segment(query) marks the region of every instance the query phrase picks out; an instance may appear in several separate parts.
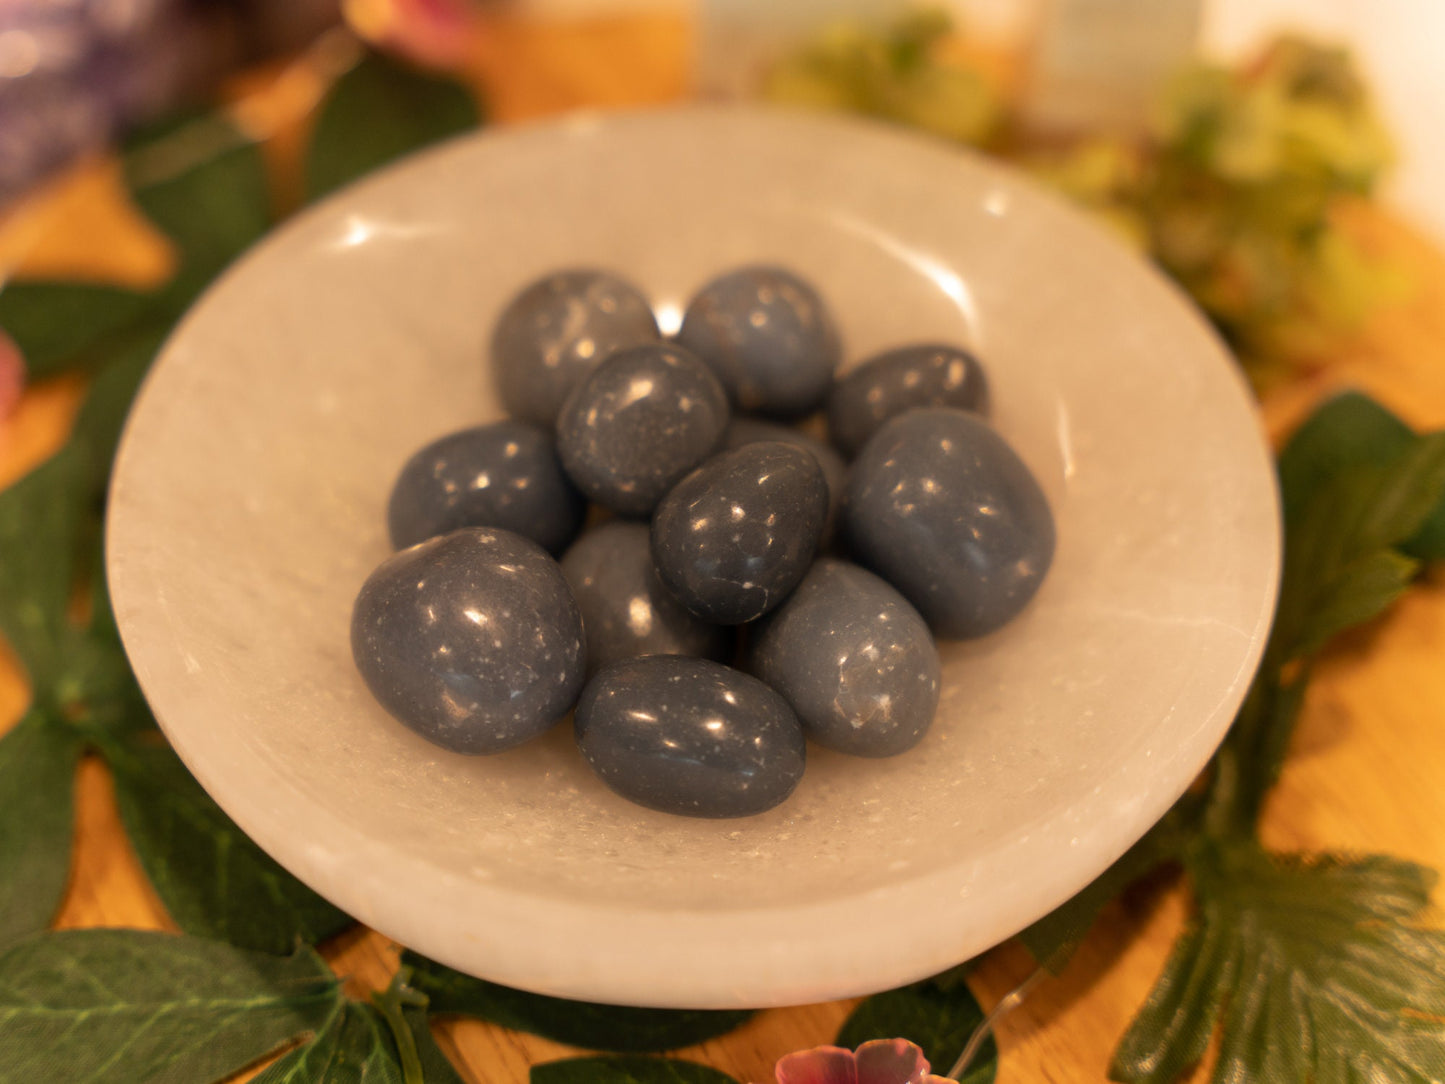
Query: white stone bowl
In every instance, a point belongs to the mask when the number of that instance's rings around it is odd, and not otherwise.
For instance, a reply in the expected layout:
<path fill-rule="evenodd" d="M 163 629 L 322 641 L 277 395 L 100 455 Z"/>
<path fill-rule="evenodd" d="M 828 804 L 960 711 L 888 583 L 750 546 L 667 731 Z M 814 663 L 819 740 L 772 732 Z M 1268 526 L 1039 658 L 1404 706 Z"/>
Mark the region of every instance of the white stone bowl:
<path fill-rule="evenodd" d="M 859 121 L 754 109 L 700 108 L 569 119 L 466 136 L 349 188 L 292 221 L 237 262 L 183 320 L 148 379 L 125 432 L 109 504 L 108 570 L 125 645 L 160 724 L 202 784 L 251 836 L 302 880 L 368 925 L 457 969 L 546 994 L 657 1007 L 758 1007 L 851 996 L 915 980 L 991 947 L 1076 893 L 1151 827 L 1205 765 L 1232 720 L 1261 654 L 1277 587 L 1280 546 L 1274 473 L 1245 382 L 1203 319 L 1161 276 L 1085 218 L 1004 167 L 931 140 Z M 804 782 L 781 808 L 746 820 L 703 821 L 649 812 L 612 795 L 584 766 L 566 723 L 523 749 L 475 759 L 437 750 L 386 716 L 352 668 L 347 629 L 355 591 L 387 552 L 383 509 L 393 477 L 410 452 L 446 431 L 499 416 L 484 347 L 500 306 L 528 279 L 562 265 L 613 267 L 648 291 L 667 331 L 692 291 L 716 272 L 756 259 L 783 262 L 813 281 L 834 306 L 850 364 L 885 346 L 940 337 L 973 345 L 993 382 L 996 424 L 1040 476 L 1058 519 L 1058 557 L 1034 604 L 1008 628 L 981 641 L 943 645 L 945 691 L 935 725 L 918 749 L 889 761 L 860 760 L 812 749 Z"/>

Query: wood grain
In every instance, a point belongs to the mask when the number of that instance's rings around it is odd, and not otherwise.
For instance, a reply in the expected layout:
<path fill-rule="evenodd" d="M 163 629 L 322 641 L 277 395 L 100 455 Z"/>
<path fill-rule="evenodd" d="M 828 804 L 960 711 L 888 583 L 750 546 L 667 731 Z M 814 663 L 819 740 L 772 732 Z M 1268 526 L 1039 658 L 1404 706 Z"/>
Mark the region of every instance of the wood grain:
<path fill-rule="evenodd" d="M 1277 847 L 1387 851 L 1445 868 L 1445 578 L 1421 584 L 1383 621 L 1346 639 L 1318 669 L 1288 766 L 1267 810 L 1266 839 Z M 1183 887 L 1166 883 L 1112 904 L 1065 973 L 1040 985 L 1000 1027 L 1003 1083 L 1103 1081 L 1113 1045 L 1146 995 L 1186 914 Z M 467 74 L 487 92 L 493 119 L 520 120 L 578 106 L 646 105 L 671 100 L 686 92 L 690 38 L 686 23 L 670 17 L 583 24 L 531 24 L 493 17 L 484 30 Z M 1276 436 L 1298 420 L 1319 397 L 1340 386 L 1360 386 L 1421 427 L 1445 424 L 1445 261 L 1404 224 L 1368 209 L 1352 212 L 1350 225 L 1373 252 L 1409 273 L 1413 292 L 1379 316 L 1329 364 L 1273 389 L 1264 404 L 1263 423 Z M 146 284 L 164 275 L 170 253 L 123 200 L 113 162 L 93 162 L 57 181 L 0 225 L 0 267 Z M 121 829 L 104 767 L 88 760 L 81 769 L 72 882 L 56 924 L 172 928 L 139 869 Z M 853 1003 L 840 1002 L 764 1012 L 733 1035 L 680 1053 L 759 1084 L 770 1079 L 777 1056 L 831 1039 Z M 554 1043 L 472 1021 L 450 1021 L 439 1024 L 438 1037 L 471 1080 L 496 1084 L 525 1081 L 529 1064 L 577 1053 Z M 78 381 L 60 380 L 32 388 L 0 432 L 0 486 L 11 482 L 61 442 L 81 389 Z M 398 947 L 371 931 L 357 931 L 325 947 L 327 957 L 357 992 L 384 986 L 396 965 Z M 1020 947 L 1007 944 L 986 956 L 971 982 L 987 1008 L 1033 969 Z M 253 79 L 247 84 L 261 113 L 304 125 L 305 81 Z M 10 656 L 0 653 L 0 730 L 19 717 L 27 692 Z"/>

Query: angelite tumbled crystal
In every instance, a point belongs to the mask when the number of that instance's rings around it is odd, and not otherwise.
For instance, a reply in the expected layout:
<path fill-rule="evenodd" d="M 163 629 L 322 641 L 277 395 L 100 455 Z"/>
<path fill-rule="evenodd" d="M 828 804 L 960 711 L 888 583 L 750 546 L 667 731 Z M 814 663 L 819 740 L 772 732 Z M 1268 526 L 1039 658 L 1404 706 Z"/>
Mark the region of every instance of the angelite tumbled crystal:
<path fill-rule="evenodd" d="M 896 590 L 874 574 L 846 561 L 820 558 L 785 602 L 751 629 L 748 670 L 782 694 L 796 712 L 808 736 L 827 748 L 859 756 L 882 757 L 902 753 L 918 743 L 931 725 L 940 697 L 940 664 L 933 638 L 920 615 Z"/>
<path fill-rule="evenodd" d="M 575 729 L 579 747 L 588 764 L 609 787 L 629 800 L 663 812 L 713 818 L 749 816 L 774 807 L 790 795 L 803 775 L 806 753 L 804 733 L 790 706 L 778 693 L 756 679 L 712 661 L 675 656 L 651 656 L 615 663 L 589 681 L 576 708 Z"/>
<path fill-rule="evenodd" d="M 830 440 L 845 454 L 852 457 L 885 422 L 910 409 L 933 406 L 969 410 L 987 418 L 989 411 L 989 391 L 985 373 L 977 358 L 962 348 L 940 344 L 921 344 L 892 349 L 876 355 L 860 364 L 838 381 L 828 396 L 827 411 Z"/>
<path fill-rule="evenodd" d="M 996 630 L 1020 612 L 1038 590 L 1051 563 L 1055 544 L 1054 520 L 1045 495 L 1029 468 L 988 423 L 971 413 L 945 408 L 912 410 L 887 422 L 870 440 L 853 465 L 844 510 L 845 529 L 854 556 L 894 585 L 919 611 L 940 637 L 977 637 Z"/>
<path fill-rule="evenodd" d="M 502 421 L 449 434 L 422 448 L 407 461 L 393 486 L 388 506 L 388 527 L 392 546 L 399 549 L 461 527 L 496 526 L 525 536 L 554 554 L 562 551 L 579 532 L 585 512 L 585 502 L 564 473 L 550 434 L 533 425 L 512 421 Z"/>
<path fill-rule="evenodd" d="M 685 477 L 660 503 L 652 521 L 651 550 L 657 572 L 667 590 L 698 618 L 718 624 L 739 624 L 757 618 L 781 602 L 804 575 L 814 555 L 826 517 L 829 492 L 822 470 L 812 453 L 790 444 L 762 441 L 719 454 Z"/>
<path fill-rule="evenodd" d="M 586 663 L 581 614 L 557 563 L 532 541 L 501 529 L 465 528 L 402 550 L 383 562 L 364 583 L 354 605 L 351 626 L 352 656 L 366 684 L 383 707 L 398 720 L 442 748 L 463 753 L 493 753 L 516 746 L 542 733 L 571 708 L 583 684 Z"/>
<path fill-rule="evenodd" d="M 827 544 L 833 537 L 838 514 L 846 487 L 848 468 L 844 460 L 832 447 L 797 428 L 760 419 L 743 416 L 733 418 L 724 436 L 724 447 L 730 449 L 764 441 L 778 441 L 795 445 L 811 452 L 823 470 L 828 489 L 829 502 L 822 543 Z"/>
<path fill-rule="evenodd" d="M 613 355 L 583 379 L 566 400 L 557 424 L 558 451 L 567 474 L 588 498 L 625 516 L 645 517 L 676 482 L 718 448 L 730 415 L 725 391 L 710 370 L 684 348 L 660 343 L 628 348 Z"/>
<path fill-rule="evenodd" d="M 711 366 L 739 409 L 792 417 L 818 408 L 827 394 L 841 354 L 840 340 L 831 315 L 815 290 L 795 274 L 774 266 L 748 266 L 724 274 L 707 283 L 689 302 L 676 340 Z"/>
<path fill-rule="evenodd" d="M 729 630 L 707 623 L 690 613 L 663 588 L 652 565 L 647 524 L 613 520 L 585 532 L 562 557 L 561 567 L 581 611 L 587 644 L 589 673 L 625 658 L 658 653 L 721 658 L 733 639 Z"/>
<path fill-rule="evenodd" d="M 590 371 L 617 350 L 660 339 L 655 318 L 648 301 L 638 289 L 618 276 L 598 270 L 574 269 L 554 272 L 530 284 L 511 300 L 500 315 L 491 338 L 491 362 L 500 398 L 512 417 L 552 428 L 567 396 Z"/>

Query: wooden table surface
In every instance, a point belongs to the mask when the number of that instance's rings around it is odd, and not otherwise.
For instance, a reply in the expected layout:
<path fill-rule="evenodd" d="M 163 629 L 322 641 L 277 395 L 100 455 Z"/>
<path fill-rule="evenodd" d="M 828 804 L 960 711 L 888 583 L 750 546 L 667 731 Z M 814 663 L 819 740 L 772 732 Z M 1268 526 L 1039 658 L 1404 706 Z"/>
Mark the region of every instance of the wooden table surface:
<path fill-rule="evenodd" d="M 1265 840 L 1275 847 L 1388 852 L 1445 869 L 1445 576 L 1414 588 L 1393 613 L 1334 649 L 1312 685 L 1292 754 L 1265 821 Z M 1103 1081 L 1112 1047 L 1148 991 L 1185 916 L 1185 896 L 1177 886 L 1111 906 L 1064 974 L 1041 984 L 999 1027 L 1002 1083 Z M 674 18 L 648 17 L 551 26 L 498 22 L 486 29 L 472 67 L 488 96 L 491 119 L 503 123 L 574 107 L 651 104 L 677 100 L 688 92 L 689 26 Z M 1274 437 L 1285 431 L 1325 392 L 1347 384 L 1367 391 L 1419 427 L 1445 426 L 1445 260 L 1406 226 L 1378 212 L 1355 213 L 1350 223 L 1365 244 L 1410 274 L 1410 296 L 1383 312 L 1326 367 L 1273 390 L 1263 404 L 1264 423 Z M 0 223 L 0 273 L 83 275 L 140 285 L 158 280 L 169 268 L 169 251 L 124 202 L 113 162 L 95 161 L 75 169 Z M 173 928 L 142 875 L 119 824 L 106 771 L 92 760 L 82 765 L 72 883 L 56 924 Z M 853 1003 L 846 1001 L 767 1011 L 730 1036 L 681 1052 L 755 1084 L 771 1081 L 773 1061 L 789 1051 L 829 1041 Z M 0 487 L 11 482 L 55 449 L 62 440 L 81 389 L 78 381 L 64 378 L 29 389 L 15 414 L 0 426 Z M 438 1036 L 471 1079 L 481 1082 L 525 1081 L 529 1064 L 576 1052 L 548 1041 L 468 1020 L 443 1025 Z M 327 948 L 327 957 L 360 987 L 386 985 L 398 947 L 366 930 Z M 314 88 L 277 89 L 271 76 L 260 76 L 249 109 L 282 119 L 271 152 L 283 159 L 296 153 L 299 126 L 286 117 Z M 990 953 L 970 981 L 986 1010 L 1033 969 L 1028 956 L 1011 943 Z M 0 644 L 0 731 L 18 719 L 28 696 L 18 671 Z"/>

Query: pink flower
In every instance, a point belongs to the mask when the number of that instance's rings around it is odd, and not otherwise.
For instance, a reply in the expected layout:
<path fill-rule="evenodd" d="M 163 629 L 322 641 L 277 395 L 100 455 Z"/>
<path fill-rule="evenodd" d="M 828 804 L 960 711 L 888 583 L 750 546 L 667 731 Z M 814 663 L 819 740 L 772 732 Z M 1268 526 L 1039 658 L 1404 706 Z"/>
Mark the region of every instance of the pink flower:
<path fill-rule="evenodd" d="M 948 1079 L 933 1074 L 921 1048 L 906 1039 L 868 1041 L 853 1051 L 833 1046 L 822 1046 L 793 1053 L 779 1059 L 775 1067 L 777 1084 L 953 1084 Z"/>
<path fill-rule="evenodd" d="M 479 21 L 477 0 L 348 0 L 343 5 L 343 12 L 352 29 L 375 45 L 428 67 L 453 68 L 464 62 L 472 46 Z"/>
<path fill-rule="evenodd" d="M 25 367 L 19 349 L 4 332 L 0 330 L 0 423 L 10 414 L 19 400 L 25 383 Z"/>

